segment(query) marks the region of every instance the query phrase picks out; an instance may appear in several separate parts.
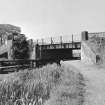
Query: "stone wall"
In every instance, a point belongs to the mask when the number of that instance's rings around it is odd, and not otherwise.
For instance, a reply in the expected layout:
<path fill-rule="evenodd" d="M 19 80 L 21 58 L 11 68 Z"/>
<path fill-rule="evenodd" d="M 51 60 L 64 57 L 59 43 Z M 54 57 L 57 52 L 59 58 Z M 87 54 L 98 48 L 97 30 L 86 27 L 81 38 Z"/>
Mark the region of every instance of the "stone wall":
<path fill-rule="evenodd" d="M 96 54 L 94 53 L 90 47 L 89 45 L 88 47 L 88 43 L 86 41 L 82 41 L 81 46 L 81 59 L 84 63 L 91 64 L 95 64 L 96 62 Z"/>
<path fill-rule="evenodd" d="M 85 32 L 82 32 L 81 37 L 81 60 L 86 63 L 91 64 L 105 64 L 105 32 L 90 33 L 86 32 L 88 31 L 83 31 Z"/>

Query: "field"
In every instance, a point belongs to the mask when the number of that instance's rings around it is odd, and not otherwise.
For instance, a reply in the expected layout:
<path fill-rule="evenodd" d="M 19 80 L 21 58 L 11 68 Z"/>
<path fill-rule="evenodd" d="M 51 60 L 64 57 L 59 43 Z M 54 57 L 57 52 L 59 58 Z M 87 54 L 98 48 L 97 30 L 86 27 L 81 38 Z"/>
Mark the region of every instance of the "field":
<path fill-rule="evenodd" d="M 62 66 L 58 66 L 57 64 L 51 64 L 53 65 L 48 65 L 38 69 L 28 70 L 27 69 L 23 71 L 21 69 L 21 71 L 9 74 L 0 75 L 0 105 L 82 105 L 84 101 L 84 94 L 85 90 L 84 89 L 85 85 L 84 82 L 84 78 L 80 73 L 73 69 L 68 66 L 64 66 L 62 63 Z"/>

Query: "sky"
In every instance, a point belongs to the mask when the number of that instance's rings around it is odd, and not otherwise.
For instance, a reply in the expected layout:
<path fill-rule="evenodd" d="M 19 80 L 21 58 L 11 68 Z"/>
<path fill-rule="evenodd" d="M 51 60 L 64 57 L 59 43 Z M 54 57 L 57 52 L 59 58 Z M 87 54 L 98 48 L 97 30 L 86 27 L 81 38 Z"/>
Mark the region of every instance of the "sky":
<path fill-rule="evenodd" d="M 10 24 L 15 25 L 21 27 L 22 33 L 26 34 L 27 37 L 36 39 L 39 38 L 43 38 L 47 37 L 63 35 L 63 36 L 68 35 L 76 34 L 78 36 L 82 31 L 97 32 L 101 32 L 105 31 L 105 0 L 0 0 L 0 24 Z"/>

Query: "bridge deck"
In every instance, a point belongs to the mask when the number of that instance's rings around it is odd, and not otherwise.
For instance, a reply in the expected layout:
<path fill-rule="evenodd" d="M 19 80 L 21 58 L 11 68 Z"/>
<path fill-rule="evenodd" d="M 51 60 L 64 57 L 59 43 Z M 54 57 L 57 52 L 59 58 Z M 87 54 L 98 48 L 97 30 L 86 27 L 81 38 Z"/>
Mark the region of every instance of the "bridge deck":
<path fill-rule="evenodd" d="M 49 44 L 43 45 L 39 45 L 40 48 L 44 50 L 53 49 L 80 49 L 81 47 L 81 42 L 75 42 L 71 43 L 67 43 L 53 44 Z"/>

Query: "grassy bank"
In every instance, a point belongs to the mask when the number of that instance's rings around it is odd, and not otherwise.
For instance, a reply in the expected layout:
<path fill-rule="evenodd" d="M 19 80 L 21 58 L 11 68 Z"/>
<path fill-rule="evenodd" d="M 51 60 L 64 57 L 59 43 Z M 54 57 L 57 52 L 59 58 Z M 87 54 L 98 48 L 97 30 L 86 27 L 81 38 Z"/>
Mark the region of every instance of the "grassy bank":
<path fill-rule="evenodd" d="M 84 89 L 85 84 L 84 83 L 84 79 L 82 75 L 74 70 L 63 66 L 61 67 L 55 64 L 51 65 L 49 65 L 42 67 L 42 68 L 29 71 L 28 70 L 17 72 L 19 73 L 14 73 L 6 75 L 5 78 L 1 79 L 0 77 L 0 105 L 43 105 L 82 105 L 84 98 L 83 93 L 85 92 Z"/>

